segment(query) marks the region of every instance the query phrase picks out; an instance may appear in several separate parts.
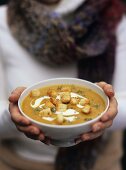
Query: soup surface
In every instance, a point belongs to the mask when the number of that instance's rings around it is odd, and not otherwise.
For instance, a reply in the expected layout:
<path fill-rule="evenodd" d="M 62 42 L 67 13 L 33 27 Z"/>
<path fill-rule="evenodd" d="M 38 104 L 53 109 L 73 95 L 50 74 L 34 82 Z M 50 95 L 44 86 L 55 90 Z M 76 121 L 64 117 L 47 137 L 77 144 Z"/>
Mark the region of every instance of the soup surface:
<path fill-rule="evenodd" d="M 22 103 L 22 111 L 28 116 L 37 121 L 48 124 L 59 125 L 70 125 L 77 124 L 89 121 L 95 118 L 105 110 L 105 105 L 104 101 L 100 95 L 90 89 L 76 85 L 52 85 L 54 86 L 49 86 L 38 89 L 35 89 L 30 92 L 25 98 Z"/>

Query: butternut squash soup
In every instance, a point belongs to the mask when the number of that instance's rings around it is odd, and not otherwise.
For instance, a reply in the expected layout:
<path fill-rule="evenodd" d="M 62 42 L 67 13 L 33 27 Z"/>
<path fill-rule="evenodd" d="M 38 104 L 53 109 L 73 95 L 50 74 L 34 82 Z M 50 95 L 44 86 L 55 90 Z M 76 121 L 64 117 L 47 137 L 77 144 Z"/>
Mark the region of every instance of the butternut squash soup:
<path fill-rule="evenodd" d="M 22 111 L 29 117 L 39 122 L 56 125 L 70 125 L 83 123 L 91 120 L 95 118 L 101 114 L 105 109 L 105 103 L 101 96 L 92 90 L 85 87 L 80 86 L 76 85 L 68 85 L 64 84 L 66 85 L 58 85 L 48 86 L 43 88 L 37 89 L 32 90 L 25 98 L 22 103 Z"/>

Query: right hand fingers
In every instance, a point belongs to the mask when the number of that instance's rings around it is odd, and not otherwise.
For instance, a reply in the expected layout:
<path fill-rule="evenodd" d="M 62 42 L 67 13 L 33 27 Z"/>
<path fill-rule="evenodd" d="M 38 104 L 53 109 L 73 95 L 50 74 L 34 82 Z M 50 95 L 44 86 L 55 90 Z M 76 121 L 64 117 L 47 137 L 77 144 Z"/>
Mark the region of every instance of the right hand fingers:
<path fill-rule="evenodd" d="M 19 126 L 17 126 L 17 129 L 21 132 L 22 132 L 29 138 L 36 140 L 44 141 L 45 139 L 45 137 L 43 133 L 36 127 L 32 125 L 30 126 L 25 127 Z"/>
<path fill-rule="evenodd" d="M 17 105 L 13 103 L 17 103 L 18 100 L 23 91 L 27 88 L 24 87 L 19 87 L 17 88 L 12 92 L 10 98 L 9 96 L 9 101 L 11 102 L 9 106 L 9 109 L 11 116 L 12 121 L 14 122 L 18 130 L 24 133 L 27 137 L 35 140 L 39 140 L 48 145 L 49 145 L 50 141 L 47 137 L 46 139 L 44 135 L 42 132 L 40 132 L 39 128 L 38 128 L 33 125 L 31 125 L 30 121 L 28 119 L 21 115 Z"/>
<path fill-rule="evenodd" d="M 13 122 L 14 122 L 16 126 L 19 131 L 24 133 L 27 137 L 35 140 L 39 140 L 46 144 L 48 144 L 48 142 L 45 138 L 44 135 L 36 126 L 32 125 L 31 124 L 29 120 L 20 114 L 20 112 L 17 105 L 12 103 L 10 103 L 9 109 L 11 114 L 11 118 Z"/>
<path fill-rule="evenodd" d="M 43 133 L 41 133 L 38 135 L 34 135 L 27 133 L 25 133 L 26 137 L 27 137 L 31 139 L 38 140 L 47 145 L 50 145 L 50 139 L 44 136 Z"/>
<path fill-rule="evenodd" d="M 33 135 L 39 135 L 40 134 L 40 130 L 35 126 L 34 125 L 24 126 L 20 126 L 18 125 L 16 126 L 19 131 L 25 133 L 27 133 Z"/>
<path fill-rule="evenodd" d="M 38 135 L 33 135 L 29 133 L 24 133 L 26 136 L 27 137 L 31 139 L 38 140 L 40 140 L 42 143 L 45 139 L 45 137 L 42 133 Z"/>
<path fill-rule="evenodd" d="M 9 101 L 12 103 L 16 103 L 18 100 L 23 91 L 27 88 L 25 87 L 19 87 L 15 89 L 11 94 L 9 98 Z"/>
<path fill-rule="evenodd" d="M 9 109 L 11 116 L 12 121 L 17 125 L 27 126 L 31 124 L 29 120 L 20 114 L 20 112 L 17 105 L 12 103 L 10 103 L 9 108 Z"/>

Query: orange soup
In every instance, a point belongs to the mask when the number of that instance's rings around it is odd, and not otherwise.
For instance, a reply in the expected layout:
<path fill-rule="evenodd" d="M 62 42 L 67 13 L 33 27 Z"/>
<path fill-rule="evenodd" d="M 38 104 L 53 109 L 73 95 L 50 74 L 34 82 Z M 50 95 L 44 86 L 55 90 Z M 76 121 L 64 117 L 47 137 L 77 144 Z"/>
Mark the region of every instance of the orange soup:
<path fill-rule="evenodd" d="M 25 98 L 22 103 L 22 110 L 26 115 L 35 120 L 39 122 L 56 125 L 70 125 L 82 123 L 89 121 L 95 118 L 105 110 L 105 103 L 101 96 L 97 94 L 97 93 L 90 89 L 76 85 L 52 85 L 54 86 L 49 86 L 38 89 L 35 89 L 30 92 Z"/>

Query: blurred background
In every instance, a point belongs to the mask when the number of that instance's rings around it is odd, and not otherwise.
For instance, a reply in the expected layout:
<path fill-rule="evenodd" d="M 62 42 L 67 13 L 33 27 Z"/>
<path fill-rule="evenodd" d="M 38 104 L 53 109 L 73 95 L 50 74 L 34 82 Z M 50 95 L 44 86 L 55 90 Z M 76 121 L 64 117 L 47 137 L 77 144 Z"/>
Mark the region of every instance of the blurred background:
<path fill-rule="evenodd" d="M 8 1 L 9 0 L 0 0 L 0 5 L 6 4 Z"/>
<path fill-rule="evenodd" d="M 123 170 L 126 170 L 126 129 L 124 132 L 123 144 L 124 150 L 125 151 L 123 156 L 122 161 Z M 0 0 L 0 5 L 3 5 L 8 3 L 10 1 L 8 0 Z M 125 2 L 126 4 L 126 0 L 122 0 Z"/>
<path fill-rule="evenodd" d="M 8 1 L 9 0 L 0 0 L 0 5 L 6 4 Z"/>

